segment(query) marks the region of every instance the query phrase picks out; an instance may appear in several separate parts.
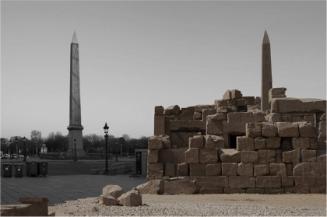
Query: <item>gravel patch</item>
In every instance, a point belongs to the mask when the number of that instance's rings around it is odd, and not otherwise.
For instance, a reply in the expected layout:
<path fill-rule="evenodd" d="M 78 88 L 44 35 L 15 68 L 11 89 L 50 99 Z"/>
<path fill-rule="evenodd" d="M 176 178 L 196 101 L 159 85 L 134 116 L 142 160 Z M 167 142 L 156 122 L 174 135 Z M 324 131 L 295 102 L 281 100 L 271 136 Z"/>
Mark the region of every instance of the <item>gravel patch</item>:
<path fill-rule="evenodd" d="M 54 212 L 58 215 L 76 215 L 81 216 L 85 215 L 94 216 L 99 216 L 117 215 L 122 216 L 126 215 L 149 216 L 169 216 L 173 215 L 178 216 L 182 215 L 195 216 L 227 216 L 231 215 L 274 216 L 326 216 L 326 195 L 322 194 L 307 194 L 303 195 L 297 194 L 267 195 L 251 194 L 212 194 L 210 195 L 143 195 L 143 205 L 138 207 L 108 206 L 100 205 L 96 197 L 75 200 L 49 207 L 49 211 Z"/>

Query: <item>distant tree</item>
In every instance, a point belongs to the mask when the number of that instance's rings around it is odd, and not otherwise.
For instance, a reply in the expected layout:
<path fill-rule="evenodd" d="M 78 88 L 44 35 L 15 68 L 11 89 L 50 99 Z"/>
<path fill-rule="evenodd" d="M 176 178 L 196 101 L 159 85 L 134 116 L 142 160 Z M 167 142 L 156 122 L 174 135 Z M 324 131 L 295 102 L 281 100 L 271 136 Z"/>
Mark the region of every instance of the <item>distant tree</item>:
<path fill-rule="evenodd" d="M 47 145 L 48 151 L 49 152 L 64 152 L 68 150 L 68 138 L 67 136 L 63 136 L 60 132 L 54 133 L 55 132 L 51 132 L 45 140 L 45 144 Z"/>
<path fill-rule="evenodd" d="M 103 136 L 99 136 L 95 134 L 91 134 L 89 135 L 85 135 L 83 138 L 83 147 L 85 151 L 85 152 L 90 153 L 103 153 L 104 147 L 104 138 Z"/>
<path fill-rule="evenodd" d="M 0 139 L 1 147 L 1 151 L 4 153 L 8 153 L 9 151 L 9 140 L 6 138 L 2 138 Z"/>
<path fill-rule="evenodd" d="M 33 154 L 39 154 L 40 148 L 42 144 L 43 141 L 42 140 L 41 132 L 36 130 L 32 130 L 31 133 L 30 139 L 31 137 L 31 143 L 30 148 Z"/>

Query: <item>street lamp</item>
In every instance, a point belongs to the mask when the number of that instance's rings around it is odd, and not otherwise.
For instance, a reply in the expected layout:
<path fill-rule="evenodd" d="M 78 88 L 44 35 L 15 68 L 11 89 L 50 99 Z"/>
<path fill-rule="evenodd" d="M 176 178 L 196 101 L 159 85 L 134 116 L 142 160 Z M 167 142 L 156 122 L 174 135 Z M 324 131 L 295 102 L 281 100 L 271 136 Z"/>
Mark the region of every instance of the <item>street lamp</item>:
<path fill-rule="evenodd" d="M 109 128 L 107 124 L 107 122 L 106 122 L 104 127 L 103 127 L 105 135 L 104 134 L 105 140 L 105 172 L 103 173 L 107 174 L 109 173 L 108 168 L 108 132 Z"/>
<path fill-rule="evenodd" d="M 23 137 L 24 147 L 24 162 L 26 162 L 26 161 L 27 155 L 26 157 L 27 153 L 26 142 L 26 137 Z"/>

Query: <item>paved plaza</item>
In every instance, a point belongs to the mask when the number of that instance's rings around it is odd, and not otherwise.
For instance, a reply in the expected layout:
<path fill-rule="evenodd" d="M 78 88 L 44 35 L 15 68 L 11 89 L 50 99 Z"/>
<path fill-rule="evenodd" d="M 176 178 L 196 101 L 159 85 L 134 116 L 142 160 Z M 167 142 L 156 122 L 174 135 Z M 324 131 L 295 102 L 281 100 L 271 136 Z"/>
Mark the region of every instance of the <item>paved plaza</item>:
<path fill-rule="evenodd" d="M 12 178 L 1 178 L 1 204 L 16 203 L 19 197 L 47 197 L 49 200 L 49 204 L 53 204 L 62 203 L 68 200 L 74 200 L 79 198 L 96 197 L 102 193 L 102 187 L 109 184 L 117 184 L 123 187 L 125 191 L 129 190 L 133 187 L 145 182 L 145 177 L 131 177 L 128 175 L 116 175 L 112 176 L 98 175 L 67 175 L 63 176 L 34 177 Z"/>

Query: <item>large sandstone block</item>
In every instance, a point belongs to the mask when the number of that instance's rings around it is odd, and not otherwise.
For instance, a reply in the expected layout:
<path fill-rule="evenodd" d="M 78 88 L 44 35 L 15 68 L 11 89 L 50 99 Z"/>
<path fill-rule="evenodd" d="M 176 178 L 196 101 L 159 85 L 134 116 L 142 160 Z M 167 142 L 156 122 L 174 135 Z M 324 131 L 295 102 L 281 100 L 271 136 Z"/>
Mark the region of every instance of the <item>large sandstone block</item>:
<path fill-rule="evenodd" d="M 166 163 L 164 169 L 164 175 L 166 176 L 175 177 L 176 175 L 176 165 L 172 163 Z"/>
<path fill-rule="evenodd" d="M 253 176 L 253 164 L 251 163 L 238 163 L 237 174 L 240 176 Z"/>
<path fill-rule="evenodd" d="M 283 176 L 281 177 L 282 181 L 282 187 L 290 187 L 294 186 L 294 177 L 292 176 Z"/>
<path fill-rule="evenodd" d="M 236 176 L 237 174 L 237 168 L 238 164 L 236 163 L 222 163 L 222 175 L 225 176 Z"/>
<path fill-rule="evenodd" d="M 281 141 L 280 137 L 268 137 L 266 140 L 266 148 L 269 149 L 276 149 L 280 148 L 280 141 Z"/>
<path fill-rule="evenodd" d="M 198 163 L 199 161 L 199 149 L 193 148 L 191 149 L 187 149 L 189 150 L 185 151 L 185 162 L 188 163 Z"/>
<path fill-rule="evenodd" d="M 258 165 L 254 165 L 254 176 L 264 176 L 269 174 L 269 168 L 267 164 L 256 164 Z"/>
<path fill-rule="evenodd" d="M 189 146 L 189 137 L 192 137 L 197 134 L 194 132 L 172 132 L 170 133 L 170 137 L 171 147 L 174 148 L 188 148 Z"/>
<path fill-rule="evenodd" d="M 176 178 L 174 179 L 165 180 L 164 183 L 164 188 L 163 193 L 166 194 L 172 194 L 170 195 L 179 194 L 192 194 L 196 192 L 196 185 L 194 181 L 190 179 L 186 178 Z"/>
<path fill-rule="evenodd" d="M 312 162 L 316 161 L 316 150 L 307 150 L 303 149 L 302 151 L 301 149 L 301 156 L 302 162 Z"/>
<path fill-rule="evenodd" d="M 242 136 L 238 136 L 237 139 L 237 150 L 240 151 L 250 151 L 254 150 L 254 139 L 250 137 Z"/>
<path fill-rule="evenodd" d="M 184 132 L 191 131 L 204 131 L 205 129 L 205 123 L 201 120 L 170 120 L 169 123 L 169 127 L 171 131 L 186 131 Z"/>
<path fill-rule="evenodd" d="M 259 149 L 266 149 L 266 138 L 260 137 L 256 137 L 254 140 L 254 149 L 258 150 Z"/>
<path fill-rule="evenodd" d="M 202 135 L 196 135 L 194 136 L 189 138 L 189 148 L 202 148 L 204 143 L 204 139 Z"/>
<path fill-rule="evenodd" d="M 265 113 L 261 111 L 256 111 L 258 112 L 253 112 L 253 117 L 255 122 L 264 122 L 265 120 L 265 115 L 266 115 Z"/>
<path fill-rule="evenodd" d="M 142 204 L 142 195 L 137 190 L 133 189 L 133 190 L 127 192 L 121 195 L 118 199 L 120 205 L 127 206 L 141 206 Z"/>
<path fill-rule="evenodd" d="M 297 138 L 292 138 L 292 143 L 293 149 L 308 149 L 310 148 L 310 144 L 311 142 L 310 138 L 304 138 L 301 137 Z"/>
<path fill-rule="evenodd" d="M 298 124 L 299 128 L 299 132 L 301 137 L 316 137 L 316 130 L 314 126 L 310 123 L 306 122 L 299 122 Z"/>
<path fill-rule="evenodd" d="M 255 186 L 255 179 L 254 177 L 242 176 L 230 176 L 228 177 L 229 187 L 232 188 L 254 188 Z"/>
<path fill-rule="evenodd" d="M 102 195 L 100 196 L 100 200 L 99 202 L 104 205 L 109 206 L 113 206 L 118 205 L 118 200 L 115 198 L 111 196 L 106 196 Z"/>
<path fill-rule="evenodd" d="M 221 165 L 220 163 L 216 163 L 214 164 L 206 164 L 205 167 L 205 175 L 208 176 L 216 176 L 221 175 Z"/>
<path fill-rule="evenodd" d="M 238 89 L 234 89 L 232 90 L 228 90 L 224 93 L 223 98 L 224 100 L 228 100 L 242 98 L 242 94 L 241 91 L 237 90 Z"/>
<path fill-rule="evenodd" d="M 257 176 L 256 179 L 256 187 L 261 188 L 280 188 L 281 186 L 281 177 L 279 176 Z"/>
<path fill-rule="evenodd" d="M 315 186 L 315 177 L 313 176 L 294 176 L 295 187 L 296 186 L 306 186 L 311 187 Z"/>
<path fill-rule="evenodd" d="M 228 185 L 228 177 L 224 176 L 198 176 L 200 177 L 195 177 L 195 179 L 196 183 L 200 185 L 200 186 L 204 184 L 204 183 L 209 184 L 214 187 L 227 187 Z"/>
<path fill-rule="evenodd" d="M 225 118 L 223 114 L 218 113 L 214 115 L 208 115 L 206 121 L 206 134 L 209 135 L 223 135 L 223 122 L 225 121 L 224 118 Z"/>
<path fill-rule="evenodd" d="M 159 179 L 154 179 L 146 182 L 137 186 L 136 189 L 137 190 L 142 194 L 162 194 L 163 192 L 163 180 Z"/>
<path fill-rule="evenodd" d="M 246 123 L 246 136 L 249 137 L 260 137 L 262 135 L 261 130 L 261 124 L 257 123 Z"/>
<path fill-rule="evenodd" d="M 289 122 L 277 122 L 276 124 L 278 131 L 278 135 L 281 137 L 297 137 L 299 136 L 299 132 L 298 125 L 297 123 Z"/>
<path fill-rule="evenodd" d="M 282 153 L 282 161 L 286 163 L 293 163 L 295 165 L 299 163 L 300 161 L 300 149 L 296 149 L 291 151 L 286 151 Z"/>
<path fill-rule="evenodd" d="M 185 154 L 186 148 L 180 148 L 174 149 L 176 148 L 173 148 L 169 149 L 165 149 L 159 150 L 159 162 L 164 163 L 173 163 L 177 164 L 178 163 L 185 162 Z"/>
<path fill-rule="evenodd" d="M 275 176 L 286 176 L 286 167 L 284 163 L 270 163 L 269 165 L 270 175 Z"/>
<path fill-rule="evenodd" d="M 158 136 L 153 136 L 149 138 L 148 143 L 148 149 L 162 149 L 163 147 L 162 138 Z"/>
<path fill-rule="evenodd" d="M 163 176 L 163 164 L 161 163 L 149 163 L 147 167 L 148 172 L 147 173 L 149 178 L 159 178 Z"/>
<path fill-rule="evenodd" d="M 148 156 L 147 158 L 149 163 L 157 163 L 158 161 L 158 155 L 159 151 L 158 150 L 154 150 L 148 149 Z"/>
<path fill-rule="evenodd" d="M 180 113 L 178 117 L 179 117 L 179 120 L 193 120 L 193 116 L 195 112 L 195 109 L 192 105 L 191 107 L 181 108 L 181 109 Z"/>
<path fill-rule="evenodd" d="M 234 149 L 221 149 L 220 160 L 225 163 L 237 163 L 241 161 L 241 157 L 240 152 Z"/>
<path fill-rule="evenodd" d="M 190 162 L 189 167 L 190 176 L 205 176 L 205 164 L 191 163 Z"/>
<path fill-rule="evenodd" d="M 314 164 L 310 162 L 303 162 L 294 166 L 293 171 L 293 175 L 296 176 L 315 176 L 318 168 L 316 168 L 314 167 L 318 164 Z"/>
<path fill-rule="evenodd" d="M 273 123 L 282 121 L 281 115 L 278 113 L 270 113 L 265 116 L 266 120 L 270 123 Z M 277 128 L 276 129 L 277 131 Z"/>
<path fill-rule="evenodd" d="M 276 160 L 276 151 L 274 150 L 259 150 L 257 151 L 258 155 L 258 163 L 268 163 L 275 162 Z"/>
<path fill-rule="evenodd" d="M 206 135 L 205 138 L 205 148 L 210 149 L 219 149 L 224 148 L 224 138 L 220 136 L 210 135 Z"/>
<path fill-rule="evenodd" d="M 326 101 L 324 100 L 310 99 L 306 99 L 286 98 L 274 98 L 276 99 L 272 99 L 271 106 L 271 112 L 281 113 L 302 112 L 306 112 L 310 113 L 315 112 L 325 112 L 326 110 Z"/>
<path fill-rule="evenodd" d="M 218 154 L 217 150 L 213 149 L 200 149 L 200 163 L 206 164 L 207 163 L 216 163 L 218 160 Z"/>
<path fill-rule="evenodd" d="M 177 176 L 189 176 L 189 165 L 186 163 L 179 163 L 177 166 Z"/>
<path fill-rule="evenodd" d="M 255 151 L 241 151 L 241 162 L 246 163 L 255 163 L 258 159 L 258 153 Z"/>
<path fill-rule="evenodd" d="M 164 110 L 164 114 L 167 115 L 172 115 L 174 116 L 179 114 L 180 112 L 180 107 L 177 105 L 173 105 L 168 107 Z"/>
<path fill-rule="evenodd" d="M 102 191 L 102 195 L 105 196 L 112 196 L 112 197 L 117 199 L 123 192 L 123 189 L 118 185 L 105 185 L 107 186 L 103 187 Z"/>

